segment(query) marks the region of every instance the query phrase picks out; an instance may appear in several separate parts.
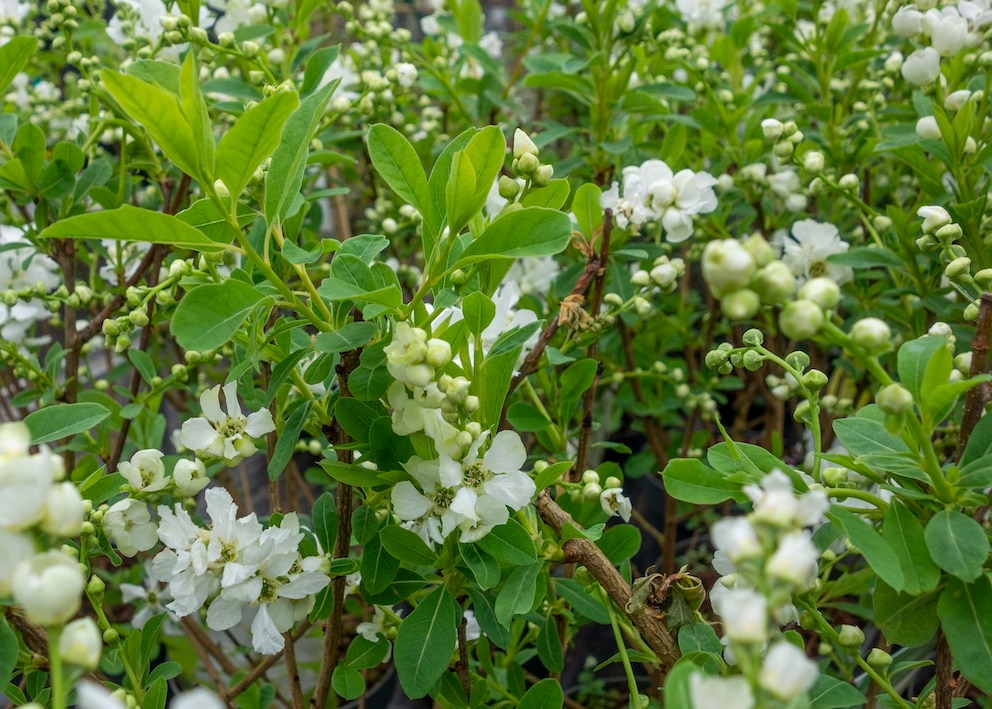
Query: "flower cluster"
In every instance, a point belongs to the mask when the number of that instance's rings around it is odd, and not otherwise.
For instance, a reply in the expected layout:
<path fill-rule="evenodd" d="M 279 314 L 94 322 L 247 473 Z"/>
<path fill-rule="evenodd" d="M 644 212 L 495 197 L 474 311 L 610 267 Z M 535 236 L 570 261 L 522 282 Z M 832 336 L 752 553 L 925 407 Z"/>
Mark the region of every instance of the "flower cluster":
<path fill-rule="evenodd" d="M 222 488 L 210 488 L 205 495 L 207 511 L 212 523 L 208 528 L 199 527 L 182 506 L 158 508 L 159 519 L 158 536 L 166 547 L 152 561 L 152 575 L 160 581 L 166 582 L 173 599 L 166 607 L 180 618 L 195 613 L 207 603 L 206 623 L 213 630 L 227 630 L 241 622 L 246 605 L 255 610 L 251 626 L 253 647 L 259 653 L 274 654 L 284 647 L 283 633 L 311 610 L 315 594 L 329 584 L 324 556 L 303 556 L 299 549 L 304 537 L 296 513 L 288 514 L 277 523 L 264 529 L 254 513 L 238 519 L 238 509 L 229 493 Z"/>
<path fill-rule="evenodd" d="M 638 166 L 624 167 L 622 188 L 616 181 L 602 196 L 601 207 L 613 209 L 618 227 L 625 228 L 630 224 L 638 226 L 647 222 L 660 222 L 669 243 L 680 243 L 693 235 L 693 217 L 698 214 L 708 214 L 717 208 L 717 199 L 713 187 L 718 182 L 711 174 L 684 169 L 676 173 L 662 160 L 651 159 Z"/>
<path fill-rule="evenodd" d="M 928 39 L 930 46 L 914 51 L 903 63 L 901 69 L 903 77 L 913 85 L 922 86 L 932 83 L 940 74 L 940 57 L 954 57 L 964 49 L 982 43 L 982 33 L 992 21 L 992 13 L 986 5 L 965 0 L 954 5 L 950 4 L 938 9 L 928 2 L 922 8 L 920 2 L 900 7 L 892 18 L 892 28 L 897 35 L 906 39 L 914 39 L 922 35 Z"/>
<path fill-rule="evenodd" d="M 0 316 L 0 334 L 3 340 L 14 343 L 24 343 L 29 336 L 30 330 L 35 323 L 47 321 L 52 314 L 38 295 L 43 295 L 57 288 L 61 282 L 57 264 L 50 258 L 37 252 L 33 246 L 25 240 L 21 229 L 0 224 Z"/>
<path fill-rule="evenodd" d="M 31 431 L 22 423 L 0 424 L 0 597 L 12 596 L 24 609 L 29 619 L 41 625 L 58 625 L 70 619 L 79 608 L 84 579 L 82 569 L 73 558 L 58 550 L 37 552 L 36 539 L 42 533 L 56 538 L 77 536 L 83 527 L 85 504 L 75 484 L 66 480 L 62 459 L 44 447 L 36 454 L 30 454 Z"/>
<path fill-rule="evenodd" d="M 817 675 L 816 666 L 801 649 L 785 639 L 772 640 L 772 627 L 796 618 L 792 596 L 810 589 L 816 580 L 819 553 L 807 528 L 821 523 L 828 503 L 823 489 L 811 490 L 797 497 L 790 476 L 776 469 L 762 480 L 761 486 L 748 485 L 743 489 L 754 504 L 754 510 L 745 517 L 724 518 L 713 525 L 714 566 L 721 575 L 710 594 L 713 610 L 722 620 L 728 662 L 740 662 L 743 669 L 759 668 L 743 678 L 698 677 L 692 681 L 693 703 L 699 709 L 716 705 L 715 698 L 733 687 L 740 700 L 734 706 L 755 707 L 755 697 L 767 699 L 756 706 L 771 706 L 770 701 L 788 702 L 811 686 Z"/>
<path fill-rule="evenodd" d="M 778 321 L 784 333 L 793 340 L 806 339 L 816 334 L 825 320 L 824 311 L 834 309 L 840 301 L 839 285 L 853 278 L 852 268 L 829 263 L 828 257 L 848 250 L 849 244 L 841 239 L 835 226 L 806 219 L 793 224 L 790 236 L 781 232 L 771 244 L 760 235 L 754 235 L 743 241 L 724 239 L 709 242 L 704 250 L 701 264 L 703 276 L 715 296 L 719 297 L 723 313 L 734 319 L 748 319 L 754 317 L 762 305 L 784 306 Z M 781 248 L 781 258 L 776 257 L 776 244 Z"/>

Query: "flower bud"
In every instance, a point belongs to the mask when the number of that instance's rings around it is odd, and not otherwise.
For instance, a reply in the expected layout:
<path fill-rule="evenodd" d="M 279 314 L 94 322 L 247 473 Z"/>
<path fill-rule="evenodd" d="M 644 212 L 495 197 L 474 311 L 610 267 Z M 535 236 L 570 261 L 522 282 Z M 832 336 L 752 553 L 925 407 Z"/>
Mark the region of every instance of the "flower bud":
<path fill-rule="evenodd" d="M 945 266 L 944 274 L 946 277 L 952 280 L 956 279 L 961 276 L 969 273 L 971 265 L 971 259 L 967 257 L 957 257 Z"/>
<path fill-rule="evenodd" d="M 80 533 L 83 522 L 83 502 L 81 494 L 74 483 L 67 481 L 50 486 L 48 492 L 45 507 L 45 516 L 42 522 L 42 528 L 46 533 L 56 536 L 71 537 Z"/>
<path fill-rule="evenodd" d="M 865 640 L 865 635 L 861 628 L 851 625 L 846 624 L 841 626 L 838 632 L 839 643 L 846 648 L 856 649 L 861 647 Z"/>
<path fill-rule="evenodd" d="M 631 280 L 632 285 L 639 287 L 645 287 L 651 285 L 651 277 L 648 271 L 642 269 L 637 271 L 632 275 Z"/>
<path fill-rule="evenodd" d="M 799 298 L 811 301 L 824 310 L 830 310 L 836 307 L 840 300 L 840 288 L 834 280 L 826 277 L 817 277 L 809 280 L 800 287 L 798 294 Z"/>
<path fill-rule="evenodd" d="M 790 340 L 804 340 L 814 336 L 821 328 L 825 319 L 823 309 L 811 300 L 800 299 L 792 302 L 784 307 L 779 317 L 779 324 L 782 331 Z"/>
<path fill-rule="evenodd" d="M 876 647 L 871 650 L 867 659 L 868 664 L 877 671 L 885 671 L 892 664 L 893 660 L 892 656 L 888 653 Z"/>
<path fill-rule="evenodd" d="M 825 165 L 825 158 L 822 152 L 813 150 L 808 152 L 803 155 L 803 166 L 806 171 L 815 175 L 823 172 Z"/>
<path fill-rule="evenodd" d="M 58 652 L 64 661 L 90 671 L 95 670 L 99 664 L 102 652 L 103 640 L 101 632 L 95 621 L 90 616 L 74 620 L 66 625 L 59 639 Z"/>
<path fill-rule="evenodd" d="M 735 290 L 723 296 L 720 301 L 721 308 L 724 314 L 729 318 L 733 320 L 746 320 L 755 316 L 760 308 L 761 301 L 757 293 L 752 290 L 746 288 Z"/>
<path fill-rule="evenodd" d="M 516 162 L 517 165 L 516 170 L 519 174 L 528 175 L 535 173 L 541 165 L 535 154 L 529 153 L 524 153 Z"/>
<path fill-rule="evenodd" d="M 831 487 L 836 487 L 848 481 L 849 473 L 847 469 L 845 468 L 831 466 L 823 469 L 821 473 L 824 482 Z"/>
<path fill-rule="evenodd" d="M 784 304 L 795 292 L 796 286 L 796 279 L 791 270 L 784 262 L 775 260 L 759 270 L 755 275 L 751 283 L 751 287 L 759 296 L 763 304 L 772 305 Z"/>
<path fill-rule="evenodd" d="M 514 131 L 513 142 L 513 157 L 519 160 L 525 155 L 531 155 L 535 157 L 539 154 L 538 148 L 532 139 L 522 130 L 518 128 Z"/>
<path fill-rule="evenodd" d="M 521 188 L 519 183 L 512 178 L 506 175 L 502 175 L 499 179 L 498 186 L 498 192 L 501 197 L 508 200 L 514 200 L 519 193 Z"/>
<path fill-rule="evenodd" d="M 704 278 L 715 293 L 719 294 L 747 286 L 757 267 L 754 257 L 748 252 L 740 242 L 734 239 L 722 239 L 708 243 L 704 249 L 702 259 L 702 270 Z"/>
<path fill-rule="evenodd" d="M 922 117 L 916 122 L 916 133 L 919 138 L 924 139 L 930 139 L 939 140 L 941 137 L 941 132 L 939 126 L 935 117 L 931 115 Z"/>
<path fill-rule="evenodd" d="M 442 339 L 436 338 L 431 338 L 427 343 L 426 360 L 428 364 L 436 369 L 440 369 L 447 365 L 452 359 L 452 352 L 450 343 Z"/>
<path fill-rule="evenodd" d="M 852 327 L 850 333 L 851 341 L 858 347 L 864 350 L 869 354 L 876 355 L 888 350 L 891 344 L 892 333 L 887 323 L 878 318 L 870 317 L 856 321 Z"/>
<path fill-rule="evenodd" d="M 930 234 L 935 232 L 942 227 L 946 225 L 951 224 L 953 220 L 947 210 L 942 207 L 934 205 L 921 207 L 917 212 L 917 215 L 923 218 L 922 231 L 926 234 Z"/>
<path fill-rule="evenodd" d="M 859 180 L 857 176 L 849 172 L 841 177 L 838 183 L 839 187 L 843 190 L 851 192 L 856 191 L 859 185 Z"/>
<path fill-rule="evenodd" d="M 534 171 L 533 179 L 535 184 L 540 187 L 548 185 L 553 177 L 553 166 L 549 164 L 543 164 Z"/>
<path fill-rule="evenodd" d="M 900 384 L 892 384 L 884 387 L 877 392 L 876 397 L 876 402 L 880 410 L 887 414 L 898 415 L 912 411 L 913 405 L 913 398 L 911 393 L 904 387 Z"/>
<path fill-rule="evenodd" d="M 753 347 L 759 346 L 763 343 L 764 339 L 763 333 L 759 330 L 755 328 L 751 328 L 745 332 L 742 338 L 742 341 L 745 345 Z"/>
<path fill-rule="evenodd" d="M 826 374 L 819 370 L 815 369 L 811 369 L 803 374 L 802 383 L 805 388 L 812 392 L 818 392 L 827 384 L 829 380 Z"/>
<path fill-rule="evenodd" d="M 15 600 L 24 607 L 25 613 L 31 622 L 44 626 L 59 625 L 73 617 L 79 609 L 85 581 L 80 565 L 71 557 L 59 551 L 51 550 L 31 557 L 19 563 L 15 570 L 11 586 Z"/>
<path fill-rule="evenodd" d="M 583 473 L 581 477 L 581 482 L 584 484 L 599 483 L 600 479 L 599 475 L 597 471 L 590 469 L 586 469 Z"/>
<path fill-rule="evenodd" d="M 782 122 L 773 118 L 762 120 L 761 125 L 762 131 L 766 139 L 770 141 L 777 141 L 783 134 L 784 130 L 784 126 Z"/>

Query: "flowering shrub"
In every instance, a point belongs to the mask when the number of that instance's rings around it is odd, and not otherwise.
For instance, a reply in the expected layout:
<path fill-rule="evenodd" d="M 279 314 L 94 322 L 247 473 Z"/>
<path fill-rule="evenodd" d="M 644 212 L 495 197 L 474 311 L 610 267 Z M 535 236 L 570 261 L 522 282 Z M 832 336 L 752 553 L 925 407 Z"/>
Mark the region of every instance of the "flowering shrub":
<path fill-rule="evenodd" d="M 198 0 L 75 3 L 53 0 L 0 7 L 0 687 L 15 707 L 331 706 L 360 697 L 394 671 L 399 694 L 449 707 L 576 707 L 616 669 L 623 682 L 621 705 L 678 709 L 988 706 L 992 688 L 990 545 L 992 255 L 989 212 L 992 11 L 985 0 L 825 1 L 520 0 L 511 13 L 470 0 L 428 3 Z"/>

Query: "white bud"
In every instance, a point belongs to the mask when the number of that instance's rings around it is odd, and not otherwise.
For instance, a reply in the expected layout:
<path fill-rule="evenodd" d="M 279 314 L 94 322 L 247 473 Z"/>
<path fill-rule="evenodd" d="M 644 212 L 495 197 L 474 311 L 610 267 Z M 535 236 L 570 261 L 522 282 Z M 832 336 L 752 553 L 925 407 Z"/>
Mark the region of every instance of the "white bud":
<path fill-rule="evenodd" d="M 102 633 L 94 620 L 88 616 L 74 620 L 66 625 L 59 639 L 58 652 L 64 661 L 93 672 L 99 664 L 103 646 Z"/>
<path fill-rule="evenodd" d="M 514 133 L 513 140 L 513 156 L 518 160 L 527 154 L 534 156 L 538 156 L 539 151 L 533 140 L 521 129 L 517 128 Z"/>
<path fill-rule="evenodd" d="M 931 115 L 922 117 L 916 122 L 916 133 L 919 138 L 924 139 L 941 139 L 941 132 L 939 126 L 935 117 Z"/>
<path fill-rule="evenodd" d="M 782 122 L 773 118 L 762 120 L 761 127 L 765 138 L 770 141 L 776 141 L 783 135 L 784 127 Z"/>
<path fill-rule="evenodd" d="M 58 625 L 74 617 L 81 604 L 81 597 L 85 584 L 83 572 L 76 560 L 60 551 L 51 550 L 31 557 L 21 562 L 15 570 L 12 585 L 14 599 L 24 608 L 26 616 L 31 622 L 44 626 Z"/>

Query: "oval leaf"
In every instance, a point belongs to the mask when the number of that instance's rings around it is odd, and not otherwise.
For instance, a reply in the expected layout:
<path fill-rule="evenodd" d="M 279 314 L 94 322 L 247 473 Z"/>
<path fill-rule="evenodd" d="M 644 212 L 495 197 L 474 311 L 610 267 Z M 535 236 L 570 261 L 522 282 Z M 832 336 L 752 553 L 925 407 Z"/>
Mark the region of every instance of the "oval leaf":
<path fill-rule="evenodd" d="M 44 238 L 81 238 L 110 239 L 122 241 L 166 244 L 206 252 L 216 252 L 224 249 L 226 245 L 211 241 L 200 231 L 174 216 L 127 205 L 115 209 L 88 213 L 67 218 L 56 222 L 41 232 L 40 236 Z"/>
<path fill-rule="evenodd" d="M 926 546 L 933 561 L 944 571 L 965 581 L 972 581 L 980 576 L 990 548 L 988 537 L 981 525 L 970 517 L 960 512 L 945 509 L 935 515 L 926 526 L 925 533 Z"/>
<path fill-rule="evenodd" d="M 279 92 L 259 103 L 240 117 L 223 137 L 216 150 L 217 175 L 227 186 L 231 194 L 236 197 L 240 195 L 255 170 L 277 148 L 283 127 L 291 113 L 299 106 L 299 100 L 294 92 Z"/>
<path fill-rule="evenodd" d="M 191 291 L 178 304 L 171 325 L 173 334 L 180 345 L 185 349 L 200 351 L 213 350 L 225 344 L 241 327 L 248 315 L 264 298 L 263 294 L 242 281 L 232 279 L 219 284 L 212 284 L 201 286 Z"/>
<path fill-rule="evenodd" d="M 401 685 L 410 699 L 417 699 L 426 695 L 448 667 L 457 641 L 456 630 L 459 612 L 449 590 L 441 586 L 426 596 L 407 618 L 403 620 L 397 632 L 394 651 L 395 664 Z"/>
<path fill-rule="evenodd" d="M 70 436 L 91 429 L 110 415 L 110 411 L 100 404 L 91 402 L 63 404 L 46 407 L 32 413 L 25 417 L 24 422 L 32 433 L 32 444 L 38 445 Z"/>
<path fill-rule="evenodd" d="M 529 207 L 510 212 L 498 218 L 476 239 L 466 248 L 455 267 L 460 268 L 476 262 L 494 258 L 504 258 L 511 259 L 552 255 L 561 252 L 568 244 L 572 234 L 572 224 L 567 214 L 553 210 L 536 207 Z"/>

